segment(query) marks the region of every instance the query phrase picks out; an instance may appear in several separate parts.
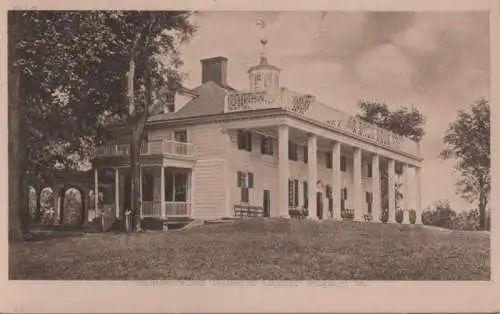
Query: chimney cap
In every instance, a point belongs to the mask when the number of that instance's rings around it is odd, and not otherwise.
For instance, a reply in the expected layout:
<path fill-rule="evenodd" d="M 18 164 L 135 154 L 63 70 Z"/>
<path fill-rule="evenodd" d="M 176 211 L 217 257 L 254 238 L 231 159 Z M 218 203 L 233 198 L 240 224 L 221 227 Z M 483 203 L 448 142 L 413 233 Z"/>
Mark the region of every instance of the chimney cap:
<path fill-rule="evenodd" d="M 205 58 L 200 60 L 201 62 L 202 63 L 222 61 L 228 62 L 228 58 L 222 56 L 218 56 L 216 57 Z"/>

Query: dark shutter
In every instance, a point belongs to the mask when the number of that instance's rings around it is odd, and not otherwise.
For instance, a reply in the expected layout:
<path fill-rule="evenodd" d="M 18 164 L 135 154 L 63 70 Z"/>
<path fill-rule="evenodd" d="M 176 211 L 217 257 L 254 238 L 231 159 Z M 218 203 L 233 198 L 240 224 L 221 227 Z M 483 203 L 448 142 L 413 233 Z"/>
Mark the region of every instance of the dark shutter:
<path fill-rule="evenodd" d="M 332 197 L 332 191 L 330 185 L 326 185 L 326 192 L 327 198 L 331 199 Z"/>
<path fill-rule="evenodd" d="M 252 136 L 251 132 L 247 132 L 247 151 L 251 152 L 252 150 Z"/>
<path fill-rule="evenodd" d="M 298 202 L 299 196 L 299 190 L 298 185 L 299 187 L 299 182 L 298 180 L 294 180 L 294 206 L 297 207 L 299 206 L 299 200 Z"/>
<path fill-rule="evenodd" d="M 238 187 L 242 187 L 242 183 L 241 185 L 242 179 L 242 173 L 243 172 L 239 171 L 237 173 L 237 185 Z"/>
<path fill-rule="evenodd" d="M 303 157 L 304 163 L 308 163 L 308 146 L 304 146 L 303 149 L 303 155 L 304 155 Z"/>
<path fill-rule="evenodd" d="M 368 177 L 371 178 L 372 176 L 372 164 L 370 163 L 368 163 Z"/>
<path fill-rule="evenodd" d="M 341 156 L 340 159 L 340 168 L 342 172 L 345 172 L 346 170 L 346 158 L 345 156 Z"/>
<path fill-rule="evenodd" d="M 250 172 L 249 174 L 248 172 L 248 188 L 254 188 L 254 174 Z"/>
<path fill-rule="evenodd" d="M 293 180 L 289 179 L 288 182 L 288 203 L 289 207 L 293 207 L 294 204 L 293 199 Z"/>
<path fill-rule="evenodd" d="M 244 144 L 244 140 L 243 135 L 244 135 L 242 130 L 238 130 L 237 135 L 238 149 L 243 149 L 245 148 Z"/>
<path fill-rule="evenodd" d="M 241 188 L 241 202 L 246 203 L 250 202 L 249 201 L 249 189 L 247 188 Z"/>
<path fill-rule="evenodd" d="M 308 206 L 308 185 L 307 181 L 304 181 L 303 184 L 303 191 L 304 205 L 307 209 Z"/>
<path fill-rule="evenodd" d="M 268 142 L 270 155 L 273 155 L 274 153 L 274 142 L 272 138 L 268 138 Z"/>
<path fill-rule="evenodd" d="M 328 169 L 332 169 L 332 154 L 331 152 L 327 152 L 326 155 L 326 166 Z"/>
<path fill-rule="evenodd" d="M 266 150 L 266 137 L 263 135 L 260 136 L 261 142 L 261 154 L 265 154 L 267 153 Z"/>

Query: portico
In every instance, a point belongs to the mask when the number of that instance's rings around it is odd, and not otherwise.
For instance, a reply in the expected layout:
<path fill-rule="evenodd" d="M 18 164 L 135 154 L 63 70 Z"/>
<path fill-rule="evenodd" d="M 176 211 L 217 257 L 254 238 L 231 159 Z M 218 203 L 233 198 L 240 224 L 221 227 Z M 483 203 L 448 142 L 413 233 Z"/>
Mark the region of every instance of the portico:
<path fill-rule="evenodd" d="M 358 221 L 366 221 L 381 222 L 380 218 L 384 210 L 388 212 L 387 222 L 396 222 L 397 193 L 402 194 L 402 198 L 398 204 L 404 215 L 403 223 L 409 223 L 409 210 L 415 210 L 417 219 L 415 223 L 421 223 L 420 175 L 421 159 L 418 144 L 394 135 L 387 131 L 352 117 L 341 128 L 342 122 L 335 124 L 322 123 L 281 107 L 266 111 L 256 110 L 244 110 L 238 111 L 241 117 L 237 122 L 227 121 L 223 126 L 228 130 L 245 130 L 273 138 L 277 143 L 278 209 L 271 216 L 288 217 L 291 207 L 306 205 L 309 219 L 318 219 L 318 207 L 323 209 L 321 219 L 337 219 L 348 218 Z M 298 202 L 290 200 L 291 181 L 299 185 Z M 356 130 L 364 127 L 372 128 L 377 136 L 365 136 Z M 302 151 L 302 161 L 292 157 L 297 154 L 290 149 Z M 396 191 L 396 182 L 401 187 L 400 191 Z M 402 169 L 402 172 L 396 173 L 396 168 Z M 387 186 L 381 187 L 385 181 Z M 387 179 L 382 181 L 384 174 Z M 384 137 L 390 140 L 384 141 Z"/>

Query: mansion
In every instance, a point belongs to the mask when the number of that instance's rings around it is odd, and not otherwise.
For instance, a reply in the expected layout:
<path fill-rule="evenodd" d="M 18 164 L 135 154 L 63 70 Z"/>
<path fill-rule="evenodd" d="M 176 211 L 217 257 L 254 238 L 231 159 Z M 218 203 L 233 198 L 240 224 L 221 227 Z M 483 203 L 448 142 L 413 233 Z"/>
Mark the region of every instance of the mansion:
<path fill-rule="evenodd" d="M 218 57 L 201 60 L 202 74 L 201 84 L 193 89 L 181 88 L 173 92 L 161 112 L 150 117 L 146 125 L 147 138 L 144 142 L 139 160 L 140 165 L 141 217 L 164 221 L 181 217 L 193 219 L 213 219 L 244 216 L 289 217 L 300 211 L 310 219 L 349 219 L 363 221 L 380 221 L 383 212 L 387 213 L 387 222 L 395 222 L 398 207 L 403 211 L 403 223 L 409 223 L 410 209 L 416 211 L 416 224 L 421 223 L 421 199 L 420 176 L 422 161 L 419 144 L 324 104 L 311 95 L 300 94 L 280 85 L 280 69 L 269 63 L 267 56 L 263 53 L 258 64 L 248 69 L 249 87 L 247 91 L 236 90 L 230 86 L 227 76 L 228 58 Z M 96 194 L 95 207 L 119 218 L 131 207 L 130 190 L 131 179 L 129 167 L 129 131 L 118 128 L 112 132 L 114 140 L 98 148 L 93 163 L 93 188 Z"/>

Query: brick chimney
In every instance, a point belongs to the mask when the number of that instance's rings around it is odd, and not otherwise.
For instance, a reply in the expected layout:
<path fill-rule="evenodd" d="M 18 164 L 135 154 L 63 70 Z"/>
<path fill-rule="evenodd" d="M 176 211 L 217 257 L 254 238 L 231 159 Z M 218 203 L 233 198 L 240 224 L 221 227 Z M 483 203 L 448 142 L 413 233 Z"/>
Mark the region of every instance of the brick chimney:
<path fill-rule="evenodd" d="M 216 57 L 204 59 L 201 60 L 202 70 L 202 84 L 203 84 L 209 81 L 212 81 L 222 87 L 227 87 L 227 65 L 228 59 L 224 57 L 220 56 Z"/>

